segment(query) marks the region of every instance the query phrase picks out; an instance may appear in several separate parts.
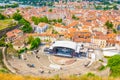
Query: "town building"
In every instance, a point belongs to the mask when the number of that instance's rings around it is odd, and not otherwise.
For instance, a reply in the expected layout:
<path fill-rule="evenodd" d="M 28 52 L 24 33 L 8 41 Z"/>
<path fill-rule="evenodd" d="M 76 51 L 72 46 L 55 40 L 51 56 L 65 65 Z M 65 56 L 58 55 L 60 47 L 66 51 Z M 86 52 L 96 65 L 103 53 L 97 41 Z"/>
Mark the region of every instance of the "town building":
<path fill-rule="evenodd" d="M 45 23 L 40 23 L 37 25 L 32 24 L 32 26 L 34 30 L 34 32 L 38 33 L 42 33 L 46 31 L 48 29 L 49 25 Z"/>
<path fill-rule="evenodd" d="M 27 38 L 24 34 L 24 36 L 22 36 L 14 40 L 15 41 L 11 44 L 13 44 L 13 48 L 16 50 L 20 50 L 24 48 L 25 48 L 26 44 L 25 46 L 26 42 L 25 40 L 27 40 Z"/>
<path fill-rule="evenodd" d="M 16 39 L 22 36 L 23 36 L 23 31 L 18 29 L 15 29 L 6 33 L 7 37 L 7 40 L 8 42 L 12 42 Z"/>
<path fill-rule="evenodd" d="M 80 43 L 81 42 L 86 43 L 90 43 L 91 42 L 91 38 L 92 34 L 87 30 L 83 30 L 81 31 L 75 32 L 75 35 L 74 33 L 72 40 L 73 38 L 73 41 Z"/>

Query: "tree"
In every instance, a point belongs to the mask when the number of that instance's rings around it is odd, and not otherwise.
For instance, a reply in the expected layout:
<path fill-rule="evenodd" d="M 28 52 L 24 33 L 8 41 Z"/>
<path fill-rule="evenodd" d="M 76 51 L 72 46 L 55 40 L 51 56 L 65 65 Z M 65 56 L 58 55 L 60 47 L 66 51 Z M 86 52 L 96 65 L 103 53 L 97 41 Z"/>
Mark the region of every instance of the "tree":
<path fill-rule="evenodd" d="M 34 40 L 33 36 L 29 36 L 28 39 L 27 43 L 29 44 Z"/>
<path fill-rule="evenodd" d="M 55 19 L 51 20 L 55 23 L 58 21 Z"/>
<path fill-rule="evenodd" d="M 40 38 L 36 38 L 34 39 L 38 42 L 38 46 L 41 42 Z"/>
<path fill-rule="evenodd" d="M 29 33 L 33 31 L 33 30 L 29 22 L 23 18 L 20 19 L 18 24 L 22 25 L 22 26 L 21 30 L 26 33 Z"/>
<path fill-rule="evenodd" d="M 95 9 L 100 10 L 102 9 L 102 6 L 100 5 L 96 5 L 98 6 L 94 5 L 95 7 Z"/>
<path fill-rule="evenodd" d="M 32 19 L 32 20 L 36 26 L 37 25 L 40 23 L 40 19 L 37 17 L 33 16 Z"/>
<path fill-rule="evenodd" d="M 13 48 L 13 47 L 12 43 L 8 43 L 5 45 L 11 48 Z"/>
<path fill-rule="evenodd" d="M 33 15 L 32 20 L 33 21 L 35 25 L 37 25 L 41 22 L 49 23 L 49 20 L 46 16 L 38 18 L 39 17 L 34 17 Z"/>
<path fill-rule="evenodd" d="M 109 21 L 108 20 L 105 24 L 105 25 L 107 28 L 108 29 L 112 29 L 113 27 L 113 23 Z"/>
<path fill-rule="evenodd" d="M 107 67 L 108 66 L 109 66 L 111 71 L 112 71 L 112 74 L 110 75 L 115 76 L 120 76 L 120 55 L 115 55 L 111 57 L 108 61 Z"/>
<path fill-rule="evenodd" d="M 72 15 L 72 19 L 75 19 L 77 17 L 74 15 Z"/>
<path fill-rule="evenodd" d="M 116 4 L 115 6 L 114 4 L 113 9 L 115 10 L 119 10 L 119 9 Z"/>
<path fill-rule="evenodd" d="M 53 2 L 47 2 L 46 4 L 49 6 L 53 6 Z"/>
<path fill-rule="evenodd" d="M 0 38 L 0 46 L 6 46 L 5 39 L 5 37 L 1 37 L 3 38 Z"/>
<path fill-rule="evenodd" d="M 0 40 L 0 46 L 5 46 L 7 44 L 5 42 Z"/>
<path fill-rule="evenodd" d="M 33 49 L 38 47 L 41 42 L 40 38 L 36 38 L 31 42 L 31 46 L 30 49 Z"/>
<path fill-rule="evenodd" d="M 41 18 L 43 21 L 43 22 L 48 23 L 49 21 L 47 17 L 45 16 Z"/>
<path fill-rule="evenodd" d="M 32 22 L 33 21 L 35 25 L 37 25 L 41 22 L 42 22 L 41 18 L 40 18 L 33 16 L 32 18 Z"/>
<path fill-rule="evenodd" d="M 58 32 L 53 29 L 52 32 L 52 34 L 58 34 Z"/>
<path fill-rule="evenodd" d="M 19 4 L 17 3 L 15 3 L 10 7 L 14 8 L 19 7 Z"/>
<path fill-rule="evenodd" d="M 74 15 L 72 15 L 72 19 L 77 20 L 79 20 L 79 18 L 78 18 Z"/>
<path fill-rule="evenodd" d="M 49 9 L 49 12 L 52 12 L 52 9 Z"/>
<path fill-rule="evenodd" d="M 19 13 L 17 12 L 13 14 L 13 19 L 17 20 L 18 22 L 21 18 L 22 20 L 22 15 Z"/>
<path fill-rule="evenodd" d="M 23 26 L 21 29 L 23 32 L 28 33 L 32 32 L 33 30 L 30 24 L 27 23 L 24 25 Z"/>
<path fill-rule="evenodd" d="M 23 48 L 19 50 L 18 53 L 21 54 L 27 50 L 27 48 Z"/>
<path fill-rule="evenodd" d="M 117 30 L 113 28 L 112 31 L 113 29 L 113 33 L 117 33 Z"/>
<path fill-rule="evenodd" d="M 62 19 L 58 19 L 57 21 L 58 23 L 62 23 Z"/>
<path fill-rule="evenodd" d="M 19 20 L 19 24 L 22 25 L 29 24 L 30 26 L 30 23 L 26 20 L 23 18 Z"/>
<path fill-rule="evenodd" d="M 103 8 L 105 10 L 109 10 L 110 8 L 108 5 Z"/>
<path fill-rule="evenodd" d="M 5 18 L 5 16 L 0 13 L 0 20 L 4 20 Z"/>

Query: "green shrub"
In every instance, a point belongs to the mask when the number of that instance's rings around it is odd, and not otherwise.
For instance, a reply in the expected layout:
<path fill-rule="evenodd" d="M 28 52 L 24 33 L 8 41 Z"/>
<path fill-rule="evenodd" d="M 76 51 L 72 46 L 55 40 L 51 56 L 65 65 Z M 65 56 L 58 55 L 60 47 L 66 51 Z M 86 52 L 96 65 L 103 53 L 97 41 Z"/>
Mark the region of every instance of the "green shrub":
<path fill-rule="evenodd" d="M 118 77 L 120 76 L 120 64 L 119 66 L 115 66 L 111 67 L 111 72 L 112 72 L 111 76 Z"/>
<path fill-rule="evenodd" d="M 4 20 L 6 17 L 0 13 L 0 20 Z"/>
<path fill-rule="evenodd" d="M 111 75 L 116 77 L 119 76 L 120 76 L 120 55 L 116 55 L 112 56 L 112 57 L 108 59 L 108 63 L 107 66 L 110 67 L 111 73 L 112 71 Z"/>
<path fill-rule="evenodd" d="M 0 72 L 4 73 L 8 73 L 8 70 L 7 70 L 3 68 L 1 70 L 0 68 Z"/>
<path fill-rule="evenodd" d="M 101 59 L 99 59 L 100 62 L 105 62 Z"/>
<path fill-rule="evenodd" d="M 30 49 L 33 49 L 38 48 L 41 42 L 40 38 L 36 38 L 29 44 L 31 45 Z"/>
<path fill-rule="evenodd" d="M 87 77 L 92 77 L 96 75 L 90 72 L 88 74 L 87 72 Z"/>
<path fill-rule="evenodd" d="M 20 54 L 26 51 L 27 49 L 28 48 L 24 48 L 22 49 L 21 49 L 17 52 Z"/>
<path fill-rule="evenodd" d="M 16 12 L 17 13 L 14 13 L 12 17 L 14 17 L 12 18 L 18 21 L 22 19 L 22 15 L 20 13 Z"/>

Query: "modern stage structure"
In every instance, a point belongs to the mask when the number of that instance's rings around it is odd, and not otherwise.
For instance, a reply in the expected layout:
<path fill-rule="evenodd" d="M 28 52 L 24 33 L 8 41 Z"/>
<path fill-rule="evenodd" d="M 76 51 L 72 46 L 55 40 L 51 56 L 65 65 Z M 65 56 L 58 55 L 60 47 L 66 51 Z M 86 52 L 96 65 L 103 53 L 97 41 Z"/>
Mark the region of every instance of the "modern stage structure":
<path fill-rule="evenodd" d="M 77 55 L 78 52 L 79 54 L 80 47 L 77 43 L 70 41 L 57 41 L 55 42 L 51 45 L 49 49 L 51 50 L 54 55 L 62 56 L 67 57 L 73 57 Z"/>

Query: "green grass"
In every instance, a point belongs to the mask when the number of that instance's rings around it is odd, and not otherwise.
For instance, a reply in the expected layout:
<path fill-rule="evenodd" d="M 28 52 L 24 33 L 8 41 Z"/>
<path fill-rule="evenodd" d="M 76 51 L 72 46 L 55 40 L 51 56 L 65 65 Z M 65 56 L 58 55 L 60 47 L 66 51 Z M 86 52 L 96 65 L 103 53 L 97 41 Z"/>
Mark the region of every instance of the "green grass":
<path fill-rule="evenodd" d="M 90 72 L 85 75 L 88 77 L 92 77 L 96 76 L 96 75 Z"/>
<path fill-rule="evenodd" d="M 4 20 L 0 20 L 0 30 L 4 29 L 8 27 L 12 27 L 10 26 L 13 25 L 13 21 L 12 20 L 14 19 L 6 19 Z"/>
<path fill-rule="evenodd" d="M 2 68 L 0 69 L 0 73 L 8 73 L 10 71 L 6 70 L 8 69 Z"/>

